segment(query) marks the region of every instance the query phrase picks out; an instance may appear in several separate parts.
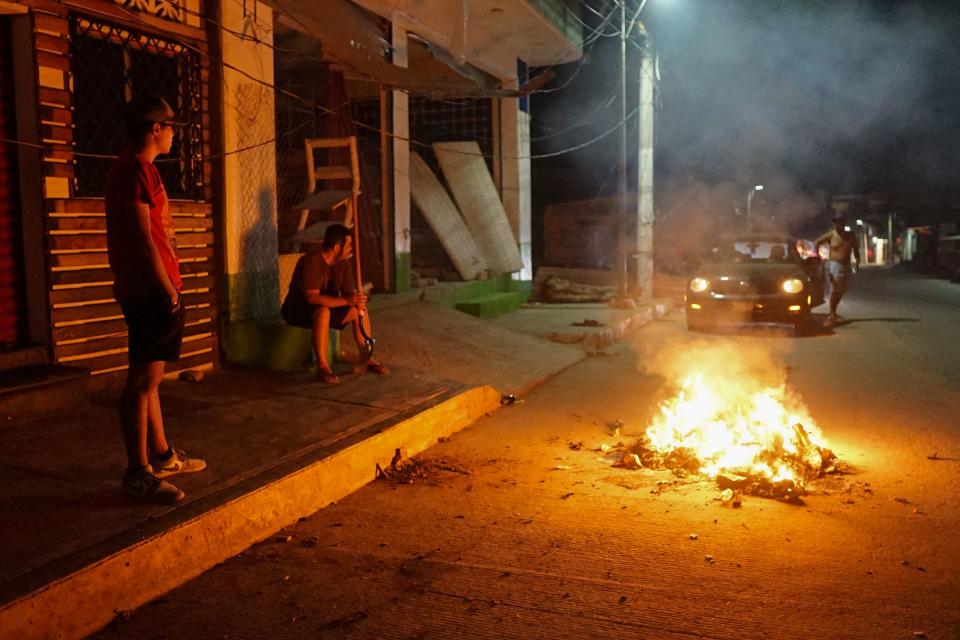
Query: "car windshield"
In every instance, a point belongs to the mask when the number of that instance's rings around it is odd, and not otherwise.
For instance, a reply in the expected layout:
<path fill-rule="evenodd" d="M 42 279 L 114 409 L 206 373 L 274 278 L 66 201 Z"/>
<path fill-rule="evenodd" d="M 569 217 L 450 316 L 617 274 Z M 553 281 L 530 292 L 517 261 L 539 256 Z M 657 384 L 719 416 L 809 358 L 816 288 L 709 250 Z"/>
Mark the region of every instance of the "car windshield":
<path fill-rule="evenodd" d="M 796 248 L 793 242 L 785 240 L 769 239 L 732 238 L 723 240 L 712 248 L 709 255 L 709 261 L 719 263 L 790 263 L 796 261 L 797 257 Z"/>

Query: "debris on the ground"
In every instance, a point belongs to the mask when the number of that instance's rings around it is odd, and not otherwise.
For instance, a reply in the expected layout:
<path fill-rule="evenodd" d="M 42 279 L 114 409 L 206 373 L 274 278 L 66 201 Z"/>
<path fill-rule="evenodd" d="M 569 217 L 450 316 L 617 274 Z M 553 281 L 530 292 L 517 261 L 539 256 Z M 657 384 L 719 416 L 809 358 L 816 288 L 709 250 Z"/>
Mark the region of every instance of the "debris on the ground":
<path fill-rule="evenodd" d="M 940 456 L 938 452 L 935 452 L 934 454 L 927 456 L 927 459 L 933 461 L 960 461 L 960 458 L 952 457 Z"/>
<path fill-rule="evenodd" d="M 319 625 L 318 630 L 329 630 L 347 627 L 355 623 L 365 619 L 369 616 L 366 611 L 361 610 Z"/>
<path fill-rule="evenodd" d="M 895 497 L 894 500 L 899 503 L 904 504 L 911 504 L 911 502 L 909 499 L 901 497 Z"/>
<path fill-rule="evenodd" d="M 412 484 L 418 479 L 424 479 L 442 472 L 449 472 L 470 475 L 470 471 L 454 463 L 441 458 L 430 460 L 422 460 L 418 458 L 407 458 L 405 449 L 397 449 L 392 461 L 385 469 L 378 464 L 375 468 L 375 480 L 389 480 L 392 485 L 405 484 Z"/>
<path fill-rule="evenodd" d="M 570 468 L 568 465 L 560 464 L 554 466 L 551 470 L 556 471 L 560 471 L 569 470 Z"/>
<path fill-rule="evenodd" d="M 605 323 L 599 321 L 594 319 L 585 319 L 580 322 L 576 322 L 572 323 L 572 326 L 585 327 L 601 327 L 606 326 Z"/>
<path fill-rule="evenodd" d="M 573 492 L 569 492 L 562 495 L 561 494 L 561 499 L 565 500 L 575 495 Z"/>
<path fill-rule="evenodd" d="M 667 481 L 659 480 L 656 485 L 650 492 L 652 494 L 658 495 L 667 489 L 677 484 L 677 481 Z"/>
<path fill-rule="evenodd" d="M 688 536 L 690 540 L 696 540 L 698 539 L 698 535 L 695 533 L 690 533 Z"/>
<path fill-rule="evenodd" d="M 606 453 L 608 452 L 612 449 L 611 445 L 604 443 L 603 443 L 595 450 L 602 453 Z"/>
<path fill-rule="evenodd" d="M 572 450 L 581 450 L 584 444 L 582 440 L 577 442 L 569 442 L 568 444 L 568 448 Z"/>
<path fill-rule="evenodd" d="M 288 543 L 292 540 L 293 536 L 288 534 L 279 534 L 275 536 L 274 541 L 280 543 Z"/>
<path fill-rule="evenodd" d="M 611 423 L 610 426 L 611 431 L 614 436 L 619 436 L 621 430 L 625 425 L 624 421 L 618 419 Z"/>
<path fill-rule="evenodd" d="M 642 468 L 643 464 L 639 456 L 633 453 L 624 453 L 612 466 L 634 470 Z"/>
<path fill-rule="evenodd" d="M 727 488 L 722 491 L 719 498 L 723 506 L 735 508 L 740 508 L 742 505 L 742 493 L 738 490 Z"/>
<path fill-rule="evenodd" d="M 550 276 L 544 284 L 543 297 L 544 302 L 559 303 L 572 303 L 605 302 L 612 300 L 615 295 L 615 286 L 598 286 L 580 283 L 556 276 Z"/>
<path fill-rule="evenodd" d="M 628 598 L 624 595 L 621 595 L 619 599 L 619 603 L 622 604 L 626 602 Z"/>
<path fill-rule="evenodd" d="M 201 370 L 191 369 L 180 371 L 178 378 L 182 381 L 193 383 L 197 383 L 202 382 L 205 376 L 205 372 Z"/>
<path fill-rule="evenodd" d="M 705 561 L 712 564 L 715 563 L 715 558 L 711 555 L 705 555 L 704 558 Z"/>
<path fill-rule="evenodd" d="M 313 548 L 319 545 L 319 536 L 310 536 L 300 541 L 300 546 L 308 548 Z"/>
<path fill-rule="evenodd" d="M 501 396 L 500 403 L 502 405 L 512 405 L 520 401 L 520 399 L 517 395 L 513 394 L 504 394 Z"/>

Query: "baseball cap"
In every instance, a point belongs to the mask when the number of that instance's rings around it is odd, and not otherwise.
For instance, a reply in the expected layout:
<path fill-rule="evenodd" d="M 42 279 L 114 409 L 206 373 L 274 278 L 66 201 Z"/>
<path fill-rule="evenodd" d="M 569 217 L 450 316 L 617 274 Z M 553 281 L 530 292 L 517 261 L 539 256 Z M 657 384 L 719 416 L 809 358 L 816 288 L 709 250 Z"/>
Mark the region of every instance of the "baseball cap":
<path fill-rule="evenodd" d="M 134 97 L 126 106 L 125 119 L 128 125 L 138 125 L 146 122 L 161 123 L 177 126 L 186 126 L 187 123 L 175 120 L 176 114 L 164 98 L 157 96 L 146 95 Z"/>

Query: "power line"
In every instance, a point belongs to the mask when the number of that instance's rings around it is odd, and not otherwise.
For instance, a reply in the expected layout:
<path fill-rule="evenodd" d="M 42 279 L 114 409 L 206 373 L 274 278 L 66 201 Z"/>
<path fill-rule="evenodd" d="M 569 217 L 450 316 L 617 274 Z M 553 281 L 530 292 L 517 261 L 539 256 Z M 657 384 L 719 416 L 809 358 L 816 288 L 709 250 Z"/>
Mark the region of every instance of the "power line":
<path fill-rule="evenodd" d="M 311 108 L 311 112 L 317 109 L 330 115 L 342 117 L 339 112 L 348 102 L 336 108 L 329 108 L 312 102 L 293 92 L 283 89 L 250 74 L 184 41 L 174 38 L 169 38 L 196 53 L 237 72 L 258 84 L 273 90 L 278 95 L 290 98 Z M 69 150 L 73 156 L 107 160 L 116 159 L 116 155 L 76 151 L 72 144 L 51 142 L 40 144 L 14 139 L 0 138 L 0 142 L 44 150 L 60 148 Z M 619 122 L 611 128 L 597 136 L 582 143 L 555 152 L 512 157 L 503 156 L 508 159 L 539 159 L 555 157 L 576 151 L 596 143 L 616 130 L 620 126 Z M 293 131 L 261 142 L 228 151 L 200 156 L 201 161 L 209 161 L 240 153 L 274 143 L 297 131 Z M 407 142 L 418 147 L 433 148 L 430 144 L 415 139 L 388 133 L 389 138 Z M 530 141 L 540 141 L 553 138 L 583 126 L 582 121 L 564 130 L 551 135 L 533 139 Z M 346 118 L 356 126 L 379 134 L 381 130 L 353 118 Z M 108 16 L 105 12 L 85 7 L 80 7 L 64 0 L 54 0 L 61 4 Z M 133 20 L 149 26 L 148 22 L 135 13 L 120 6 L 116 7 L 128 14 Z M 488 158 L 490 154 L 451 150 L 450 152 Z M 181 159 L 161 159 L 160 162 L 177 162 Z M 633 110 L 624 120 L 630 120 L 637 110 Z M 610 104 L 597 108 L 593 114 Z"/>
<path fill-rule="evenodd" d="M 254 76 L 248 72 L 233 65 L 188 42 L 171 37 L 176 42 L 202 56 L 236 72 L 256 83 L 274 90 L 277 95 L 285 96 L 328 114 L 339 117 L 343 117 L 336 110 L 314 103 L 293 92 L 284 89 Z M 614 127 L 588 141 L 559 151 L 546 154 L 531 154 L 524 156 L 503 156 L 509 159 L 538 159 L 555 157 L 578 150 L 595 143 L 615 131 L 621 123 L 617 123 Z M 407 142 L 412 145 L 424 148 L 433 148 L 430 144 L 408 137 L 399 136 L 393 133 L 386 133 L 391 139 Z M 116 8 L 128 15 L 132 20 L 149 26 L 149 23 L 136 13 L 118 5 Z M 380 134 L 382 130 L 352 118 L 348 118 L 356 127 Z M 469 156 L 493 157 L 489 154 L 450 150 L 451 152 Z M 68 6 L 77 6 L 65 0 L 54 0 L 59 3 Z M 84 10 L 105 15 L 103 11 L 83 7 Z M 221 155 L 241 152 L 246 149 L 236 149 Z M 253 146 L 261 146 L 270 142 L 266 141 Z"/>

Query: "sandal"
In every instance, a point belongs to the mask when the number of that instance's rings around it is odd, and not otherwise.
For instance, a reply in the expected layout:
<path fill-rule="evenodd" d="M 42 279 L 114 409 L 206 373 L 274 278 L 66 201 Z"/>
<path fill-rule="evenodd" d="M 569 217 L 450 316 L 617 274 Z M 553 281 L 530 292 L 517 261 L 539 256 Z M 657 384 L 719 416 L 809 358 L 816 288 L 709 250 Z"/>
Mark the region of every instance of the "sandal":
<path fill-rule="evenodd" d="M 374 361 L 367 364 L 367 371 L 376 374 L 381 375 L 385 375 L 390 372 L 389 368 L 379 363 Z"/>
<path fill-rule="evenodd" d="M 334 373 L 330 370 L 318 370 L 316 375 L 319 380 L 324 383 L 332 385 L 340 383 L 340 378 Z"/>

